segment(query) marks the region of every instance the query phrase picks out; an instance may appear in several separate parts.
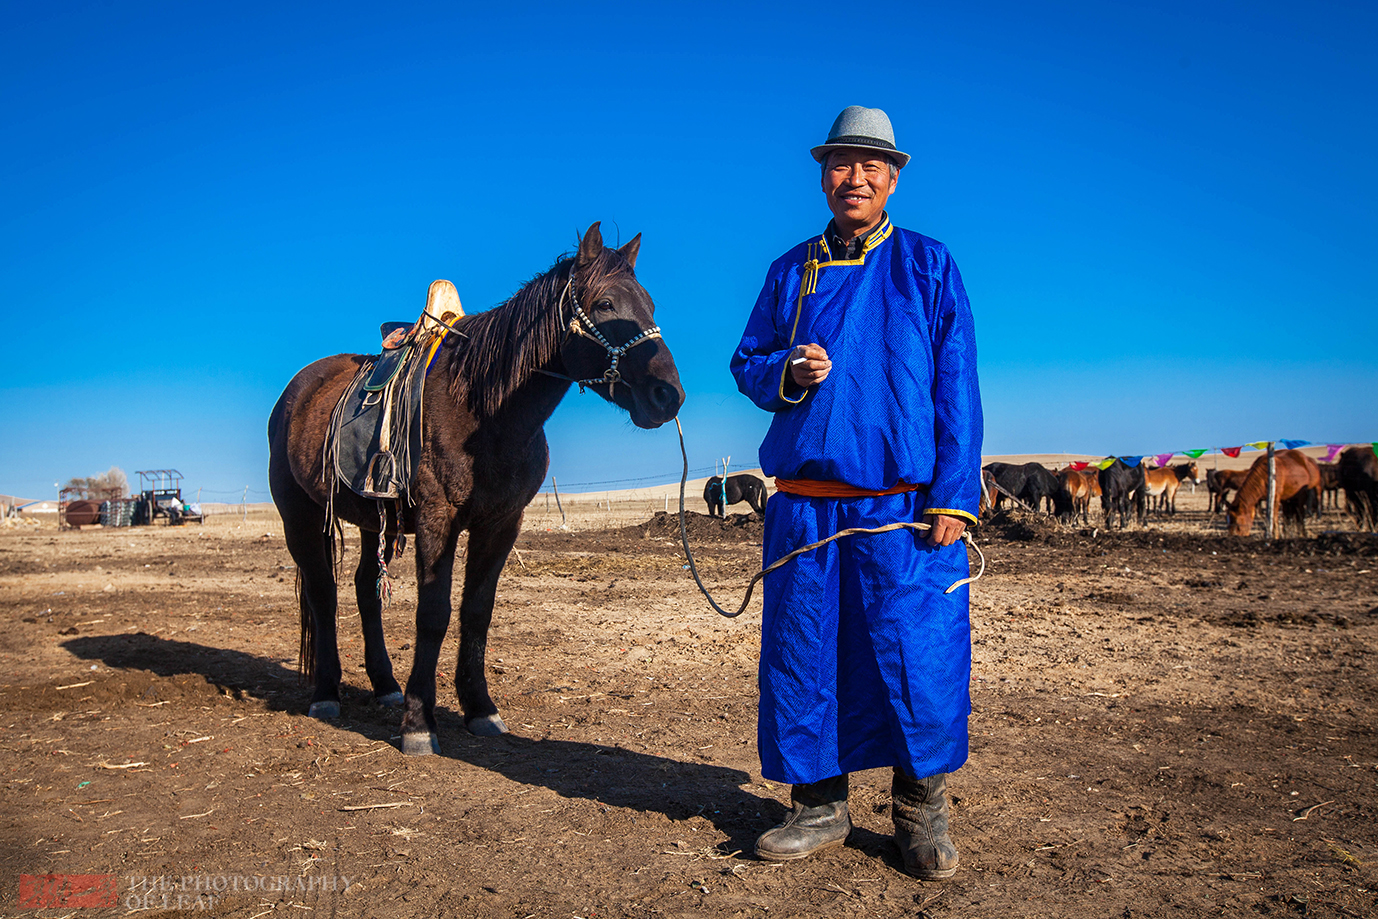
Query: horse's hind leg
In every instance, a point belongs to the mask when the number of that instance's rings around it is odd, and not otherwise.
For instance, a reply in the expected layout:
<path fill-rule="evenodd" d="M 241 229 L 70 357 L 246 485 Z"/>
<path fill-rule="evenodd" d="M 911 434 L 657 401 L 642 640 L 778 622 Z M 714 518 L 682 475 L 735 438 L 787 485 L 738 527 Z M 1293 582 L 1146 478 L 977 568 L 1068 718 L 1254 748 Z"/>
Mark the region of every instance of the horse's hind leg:
<path fill-rule="evenodd" d="M 336 635 L 337 593 L 330 535 L 325 532 L 325 513 L 294 482 L 288 485 L 276 481 L 271 488 L 282 517 L 287 547 L 298 568 L 302 622 L 302 665 L 304 673 L 314 680 L 315 688 L 308 713 L 319 718 L 339 717 L 339 684 L 341 676 Z"/>
<path fill-rule="evenodd" d="M 387 652 L 382 622 L 382 603 L 378 591 L 378 577 L 380 572 L 377 556 L 380 534 L 361 530 L 361 557 L 355 573 L 355 590 L 364 643 L 365 668 L 373 689 L 375 700 L 385 707 L 397 707 L 403 704 L 403 695 L 394 675 L 391 662 Z M 389 540 L 384 545 L 384 562 L 391 563 L 393 554 L 392 544 Z"/>

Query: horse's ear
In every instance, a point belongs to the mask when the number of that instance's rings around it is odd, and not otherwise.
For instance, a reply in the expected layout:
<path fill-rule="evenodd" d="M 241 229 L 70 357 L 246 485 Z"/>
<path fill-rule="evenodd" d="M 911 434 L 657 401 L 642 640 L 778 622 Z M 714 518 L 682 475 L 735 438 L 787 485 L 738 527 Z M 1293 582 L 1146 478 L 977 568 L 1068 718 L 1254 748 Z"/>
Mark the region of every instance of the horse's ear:
<path fill-rule="evenodd" d="M 582 237 L 576 258 L 576 267 L 583 267 L 593 262 L 604 247 L 600 230 L 600 222 L 594 222 Z"/>
<path fill-rule="evenodd" d="M 617 250 L 626 260 L 630 266 L 634 269 L 636 260 L 639 253 L 641 235 L 639 232 L 634 238 Z"/>

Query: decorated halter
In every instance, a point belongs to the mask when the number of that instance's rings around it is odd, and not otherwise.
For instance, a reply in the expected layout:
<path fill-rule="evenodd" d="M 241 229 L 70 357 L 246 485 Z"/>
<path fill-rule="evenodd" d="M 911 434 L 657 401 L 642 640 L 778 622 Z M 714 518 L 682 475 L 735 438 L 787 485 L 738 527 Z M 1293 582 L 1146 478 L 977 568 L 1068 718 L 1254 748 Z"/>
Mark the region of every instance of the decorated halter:
<path fill-rule="evenodd" d="M 590 317 L 582 310 L 573 287 L 574 274 L 571 269 L 570 277 L 560 299 L 561 305 L 567 298 L 573 307 L 568 327 L 568 333 L 587 338 L 602 346 L 610 358 L 610 366 L 600 378 L 577 379 L 548 371 L 540 371 L 545 374 L 576 383 L 583 393 L 585 386 L 608 385 L 608 399 L 613 399 L 613 388 L 616 383 L 623 382 L 619 367 L 621 358 L 636 345 L 654 339 L 662 337 L 660 328 L 656 326 L 643 330 L 620 346 L 613 346 L 599 330 Z"/>

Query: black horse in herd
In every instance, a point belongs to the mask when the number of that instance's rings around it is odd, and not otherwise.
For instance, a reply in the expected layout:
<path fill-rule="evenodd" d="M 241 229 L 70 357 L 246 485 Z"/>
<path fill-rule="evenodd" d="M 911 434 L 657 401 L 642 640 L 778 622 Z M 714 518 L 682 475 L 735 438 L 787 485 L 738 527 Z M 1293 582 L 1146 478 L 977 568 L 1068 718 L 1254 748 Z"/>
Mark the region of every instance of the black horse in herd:
<path fill-rule="evenodd" d="M 1036 462 L 1021 464 L 994 462 L 985 466 L 984 470 L 992 474 L 997 490 L 993 498 L 993 508 L 998 511 L 1001 507 L 1007 494 L 1013 496 L 1035 511 L 1042 511 L 1045 501 L 1049 512 L 1060 518 L 1070 519 L 1073 510 L 1071 497 L 1058 480 L 1047 468 Z"/>
<path fill-rule="evenodd" d="M 362 550 L 354 580 L 364 641 L 365 668 L 379 703 L 402 706 L 402 752 L 425 755 L 439 750 L 435 713 L 437 660 L 451 619 L 451 585 L 459 536 L 469 531 L 459 611 L 459 646 L 455 683 L 467 728 L 476 735 L 497 735 L 507 730 L 488 691 L 485 673 L 486 644 L 499 576 L 518 535 L 524 510 L 548 473 L 548 448 L 542 428 L 574 382 L 588 383 L 599 396 L 627 411 L 638 428 L 655 428 L 675 418 L 684 398 L 674 360 L 654 325 L 652 300 L 633 274 L 641 236 L 618 249 L 606 248 L 596 222 L 583 236 L 574 257 L 563 258 L 495 309 L 458 319 L 432 361 L 423 404 L 420 460 L 406 500 L 393 502 L 392 514 L 380 513 L 380 503 L 343 487 L 329 487 L 323 454 L 336 404 L 370 356 L 345 354 L 319 360 L 297 373 L 269 417 L 270 487 L 282 517 L 288 548 L 299 570 L 303 670 L 316 681 L 309 712 L 318 717 L 339 716 L 341 670 L 336 637 L 337 591 L 332 517 L 359 526 Z M 391 558 L 400 533 L 415 533 L 417 600 L 413 664 L 404 695 L 395 679 L 384 641 L 377 579 Z"/>
<path fill-rule="evenodd" d="M 766 499 L 766 485 L 762 479 L 754 475 L 743 473 L 728 476 L 725 485 L 722 476 L 713 476 L 706 481 L 703 495 L 708 508 L 709 516 L 725 517 L 725 507 L 745 500 L 757 515 L 763 516 Z"/>

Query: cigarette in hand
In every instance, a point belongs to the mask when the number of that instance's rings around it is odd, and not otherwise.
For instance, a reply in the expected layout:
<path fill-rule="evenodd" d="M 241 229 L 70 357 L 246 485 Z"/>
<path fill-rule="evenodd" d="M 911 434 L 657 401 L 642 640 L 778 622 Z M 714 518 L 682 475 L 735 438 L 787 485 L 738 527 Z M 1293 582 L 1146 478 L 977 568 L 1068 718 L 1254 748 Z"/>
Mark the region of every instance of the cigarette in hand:
<path fill-rule="evenodd" d="M 798 365 L 804 363 L 810 359 L 806 357 L 800 357 L 790 361 L 791 365 Z"/>

